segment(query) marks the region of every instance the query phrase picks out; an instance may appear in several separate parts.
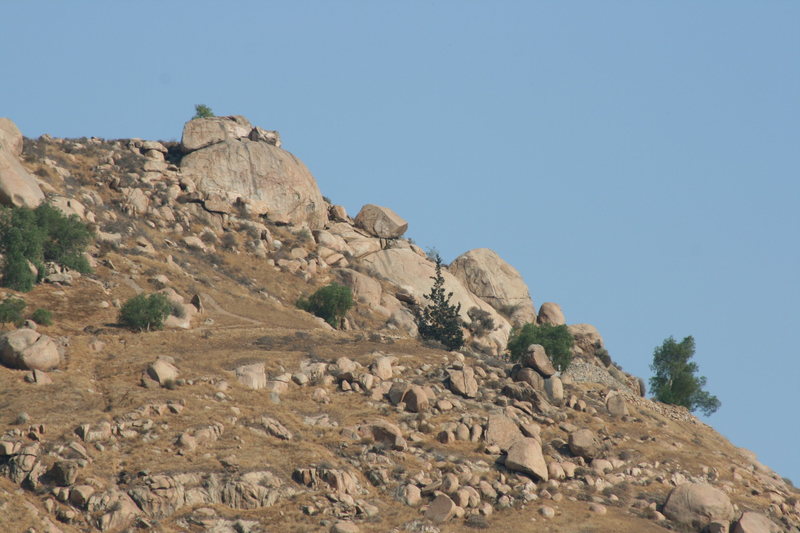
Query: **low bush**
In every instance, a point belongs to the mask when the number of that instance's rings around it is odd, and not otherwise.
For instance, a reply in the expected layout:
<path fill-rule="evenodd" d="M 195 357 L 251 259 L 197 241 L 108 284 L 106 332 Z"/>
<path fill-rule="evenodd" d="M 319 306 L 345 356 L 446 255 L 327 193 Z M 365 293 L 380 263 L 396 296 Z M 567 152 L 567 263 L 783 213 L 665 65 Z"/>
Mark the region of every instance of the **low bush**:
<path fill-rule="evenodd" d="M 0 323 L 8 323 L 10 322 L 18 324 L 23 322 L 22 312 L 26 306 L 26 302 L 22 299 L 18 298 L 10 297 L 0 302 Z"/>
<path fill-rule="evenodd" d="M 574 340 L 566 325 L 551 325 L 547 324 L 537 325 L 530 323 L 519 329 L 513 330 L 507 345 L 510 358 L 515 361 L 521 360 L 526 353 L 529 346 L 535 344 L 542 345 L 557 370 L 562 371 L 569 367 L 572 357 L 572 346 Z"/>
<path fill-rule="evenodd" d="M 195 104 L 195 115 L 191 118 L 195 119 L 200 118 L 209 118 L 215 116 L 213 112 L 209 106 L 202 104 Z"/>
<path fill-rule="evenodd" d="M 347 287 L 336 283 L 333 283 L 321 288 L 307 298 L 300 298 L 297 303 L 297 307 L 324 319 L 328 323 L 335 328 L 339 328 L 344 317 L 353 304 L 352 291 Z"/>
<path fill-rule="evenodd" d="M 41 308 L 37 308 L 32 314 L 30 318 L 37 324 L 47 326 L 52 325 L 52 312 L 48 310 Z"/>
<path fill-rule="evenodd" d="M 495 330 L 495 323 L 490 313 L 477 307 L 472 307 L 467 313 L 467 314 L 471 321 L 467 325 L 467 329 L 476 337 L 482 337 Z"/>
<path fill-rule="evenodd" d="M 142 293 L 126 301 L 124 305 L 121 307 L 118 320 L 121 325 L 135 331 L 141 331 L 162 328 L 164 320 L 169 316 L 172 311 L 172 306 L 166 296 L 160 293 L 155 293 L 148 296 Z"/>

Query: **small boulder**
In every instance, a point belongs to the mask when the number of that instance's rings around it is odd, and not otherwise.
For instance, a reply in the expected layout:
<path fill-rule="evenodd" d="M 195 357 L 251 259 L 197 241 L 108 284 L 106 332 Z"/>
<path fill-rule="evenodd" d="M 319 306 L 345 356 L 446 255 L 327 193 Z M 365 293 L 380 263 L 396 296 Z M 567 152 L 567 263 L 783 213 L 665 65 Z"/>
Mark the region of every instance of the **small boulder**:
<path fill-rule="evenodd" d="M 163 358 L 159 358 L 148 366 L 147 371 L 148 376 L 159 383 L 162 386 L 166 386 L 169 384 L 174 383 L 177 378 L 179 371 L 171 362 Z"/>
<path fill-rule="evenodd" d="M 556 405 L 561 405 L 564 400 L 564 390 L 562 380 L 557 376 L 552 376 L 545 381 L 545 389 L 551 402 Z"/>
<path fill-rule="evenodd" d="M 61 362 L 61 355 L 55 340 L 32 329 L 23 328 L 0 335 L 0 362 L 9 367 L 18 369 L 47 371 L 57 368 Z"/>
<path fill-rule="evenodd" d="M 449 376 L 449 385 L 452 392 L 468 398 L 476 398 L 478 391 L 478 383 L 474 376 L 474 370 L 470 367 L 466 366 L 459 370 L 450 369 L 447 371 Z"/>
<path fill-rule="evenodd" d="M 733 526 L 730 533 L 780 533 L 784 530 L 777 525 L 763 514 L 751 511 L 743 512 L 742 516 Z"/>
<path fill-rule="evenodd" d="M 411 412 L 418 413 L 427 411 L 429 407 L 429 401 L 428 396 L 424 389 L 417 385 L 412 385 L 404 396 L 403 400 L 406 405 L 406 409 Z"/>
<path fill-rule="evenodd" d="M 496 444 L 503 451 L 507 450 L 518 440 L 522 439 L 523 436 L 517 424 L 507 416 L 499 414 L 489 416 L 485 432 L 485 440 L 488 445 Z"/>
<path fill-rule="evenodd" d="M 379 238 L 397 238 L 403 235 L 408 228 L 408 222 L 403 219 L 391 209 L 371 204 L 363 205 L 363 207 L 354 220 L 356 226 Z"/>
<path fill-rule="evenodd" d="M 686 483 L 675 488 L 671 491 L 664 505 L 663 514 L 672 520 L 681 524 L 700 529 L 713 522 L 730 522 L 734 517 L 734 509 L 728 496 L 720 490 L 706 483 Z"/>
<path fill-rule="evenodd" d="M 540 443 L 536 439 L 530 438 L 521 438 L 512 444 L 508 450 L 508 454 L 505 460 L 505 467 L 510 470 L 534 476 L 543 481 L 548 481 L 549 477 L 548 468 L 543 456 Z"/>
<path fill-rule="evenodd" d="M 580 429 L 569 433 L 568 445 L 570 450 L 573 455 L 581 457 L 587 460 L 590 460 L 597 456 L 600 450 L 600 444 L 592 431 L 588 429 Z"/>
<path fill-rule="evenodd" d="M 541 306 L 537 318 L 537 323 L 540 325 L 548 324 L 549 325 L 565 325 L 566 323 L 565 317 L 559 305 L 552 302 L 544 302 Z"/>
<path fill-rule="evenodd" d="M 235 372 L 237 380 L 246 387 L 255 390 L 263 389 L 266 387 L 267 379 L 264 363 L 254 363 L 250 364 L 242 365 L 236 368 Z"/>
<path fill-rule="evenodd" d="M 534 369 L 545 378 L 555 375 L 556 371 L 552 364 L 552 363 L 543 346 L 534 343 L 533 345 L 529 346 L 526 353 L 523 357 L 522 364 L 527 367 Z"/>
<path fill-rule="evenodd" d="M 608 411 L 612 416 L 619 417 L 625 416 L 629 414 L 625 398 L 621 394 L 615 393 L 609 395 L 606 400 L 606 407 Z"/>
<path fill-rule="evenodd" d="M 457 509 L 456 505 L 451 498 L 444 494 L 439 494 L 430 505 L 425 513 L 425 517 L 435 523 L 443 523 L 448 521 L 454 517 Z"/>

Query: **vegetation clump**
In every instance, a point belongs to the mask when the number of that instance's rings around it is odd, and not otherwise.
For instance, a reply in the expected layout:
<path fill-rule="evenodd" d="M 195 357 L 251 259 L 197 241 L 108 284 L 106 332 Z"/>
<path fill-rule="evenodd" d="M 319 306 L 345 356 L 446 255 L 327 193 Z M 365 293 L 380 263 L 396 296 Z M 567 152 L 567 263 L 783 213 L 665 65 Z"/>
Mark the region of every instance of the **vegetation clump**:
<path fill-rule="evenodd" d="M 476 337 L 482 337 L 495 330 L 495 323 L 491 315 L 488 311 L 473 306 L 467 313 L 467 314 L 471 321 L 467 324 L 467 329 Z"/>
<path fill-rule="evenodd" d="M 31 315 L 31 320 L 40 325 L 48 326 L 52 324 L 52 312 L 46 309 L 41 308 L 37 308 Z"/>
<path fill-rule="evenodd" d="M 126 301 L 120 309 L 118 321 L 121 325 L 135 331 L 145 331 L 161 329 L 164 321 L 171 313 L 172 309 L 172 305 L 164 294 L 159 293 L 155 293 L 148 296 L 142 293 Z"/>
<path fill-rule="evenodd" d="M 717 411 L 721 404 L 717 397 L 702 389 L 706 384 L 706 377 L 695 375 L 699 369 L 697 364 L 690 361 L 695 352 L 695 342 L 692 336 L 688 336 L 679 343 L 672 337 L 667 338 L 662 344 L 654 350 L 653 361 L 650 366 L 655 375 L 649 379 L 653 397 L 658 401 L 669 404 L 683 406 L 693 412 L 699 410 L 707 417 Z"/>
<path fill-rule="evenodd" d="M 28 292 L 44 277 L 46 261 L 83 273 L 90 272 L 90 267 L 83 253 L 93 237 L 92 231 L 74 215 L 68 217 L 49 204 L 44 203 L 34 209 L 22 207 L 4 208 L 0 209 L 0 251 L 5 259 L 2 269 L 2 285 L 22 292 Z"/>
<path fill-rule="evenodd" d="M 319 289 L 307 298 L 300 298 L 297 302 L 297 307 L 313 314 L 323 319 L 334 328 L 339 328 L 346 313 L 353 305 L 352 291 L 347 287 L 336 283 L 332 283 Z"/>
<path fill-rule="evenodd" d="M 547 324 L 537 325 L 529 323 L 520 328 L 512 330 L 507 347 L 510 358 L 514 361 L 520 361 L 526 353 L 529 346 L 533 344 L 537 344 L 543 347 L 557 370 L 564 371 L 572 361 L 572 347 L 574 340 L 566 325 L 553 325 Z"/>
<path fill-rule="evenodd" d="M 209 118 L 215 116 L 213 112 L 209 106 L 202 104 L 195 104 L 195 114 L 191 119 L 204 118 Z"/>
<path fill-rule="evenodd" d="M 436 264 L 435 274 L 432 278 L 434 282 L 430 292 L 424 296 L 429 302 L 422 310 L 418 307 L 414 309 L 415 321 L 420 335 L 423 339 L 439 341 L 449 350 L 458 350 L 464 345 L 464 335 L 461 328 L 462 322 L 460 315 L 461 304 L 451 305 L 450 300 L 453 293 L 446 293 L 444 287 L 444 280 L 441 268 L 441 257 L 437 254 L 434 259 Z"/>
<path fill-rule="evenodd" d="M 10 297 L 0 302 L 0 323 L 8 323 L 21 324 L 23 321 L 22 313 L 27 303 L 21 298 Z"/>

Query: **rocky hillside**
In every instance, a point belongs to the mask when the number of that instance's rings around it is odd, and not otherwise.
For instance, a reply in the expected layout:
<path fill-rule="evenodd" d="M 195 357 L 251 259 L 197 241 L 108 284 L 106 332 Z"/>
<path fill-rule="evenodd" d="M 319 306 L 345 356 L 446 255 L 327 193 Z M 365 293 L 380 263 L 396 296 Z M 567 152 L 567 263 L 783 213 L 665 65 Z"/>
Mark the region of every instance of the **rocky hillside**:
<path fill-rule="evenodd" d="M 244 117 L 215 117 L 187 122 L 180 144 L 139 140 L 24 138 L 10 120 L 0 118 L 0 202 L 33 208 L 44 200 L 91 225 L 97 236 L 87 255 L 94 271 L 84 275 L 50 264 L 42 283 L 29 293 L 3 292 L 26 300 L 27 308 L 53 311 L 53 325 L 6 326 L 0 338 L 0 531 L 126 531 L 257 532 L 270 531 L 563 531 L 726 531 L 747 532 L 800 531 L 800 498 L 790 484 L 684 410 L 644 399 L 639 380 L 609 362 L 600 333 L 589 324 L 569 324 L 574 340 L 572 366 L 558 374 L 538 345 L 531 348 L 522 364 L 512 364 L 503 356 L 511 327 L 527 323 L 567 324 L 557 303 L 535 304 L 518 271 L 489 249 L 470 250 L 452 262 L 443 275 L 468 324 L 475 307 L 493 320 L 491 331 L 466 328 L 467 344 L 460 354 L 418 340 L 411 308 L 429 291 L 435 264 L 404 235 L 409 223 L 388 207 L 365 205 L 354 219 L 323 196 L 307 167 L 282 147 L 279 133 L 252 126 Z M 134 333 L 117 324 L 120 305 L 135 294 L 160 291 L 174 307 L 164 330 Z M 351 288 L 357 301 L 340 330 L 297 308 L 294 302 L 334 280 Z"/>

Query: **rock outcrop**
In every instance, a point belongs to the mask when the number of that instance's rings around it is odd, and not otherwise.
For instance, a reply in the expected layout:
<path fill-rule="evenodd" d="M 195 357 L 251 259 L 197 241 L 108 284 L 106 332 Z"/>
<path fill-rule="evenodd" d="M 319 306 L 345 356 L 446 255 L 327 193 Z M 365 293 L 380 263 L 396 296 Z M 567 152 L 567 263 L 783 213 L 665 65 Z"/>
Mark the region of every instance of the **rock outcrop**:
<path fill-rule="evenodd" d="M 24 168 L 19 159 L 23 148 L 23 137 L 16 125 L 10 120 L 6 118 L 0 118 L 0 203 L 7 206 L 12 206 L 34 208 L 44 200 L 44 195 L 35 178 Z"/>
<path fill-rule="evenodd" d="M 499 312 L 507 313 L 513 325 L 521 325 L 536 321 L 536 314 L 534 306 L 528 287 L 517 270 L 505 261 L 495 251 L 485 248 L 481 248 L 469 251 L 459 256 L 449 265 L 448 269 L 464 286 Z"/>
<path fill-rule="evenodd" d="M 401 218 L 399 215 L 389 208 L 370 204 L 363 206 L 354 221 L 356 226 L 366 231 L 372 236 L 385 239 L 397 238 L 402 236 L 408 228 L 408 222 Z"/>
<path fill-rule="evenodd" d="M 184 175 L 192 180 L 201 194 L 232 206 L 238 202 L 247 204 L 253 213 L 267 215 L 269 219 L 277 223 L 306 224 L 312 229 L 322 228 L 327 221 L 327 208 L 315 179 L 307 168 L 297 157 L 268 142 L 250 140 L 251 125 L 242 117 L 197 119 L 188 123 L 184 130 L 184 149 L 193 150 L 181 160 L 181 169 Z"/>

